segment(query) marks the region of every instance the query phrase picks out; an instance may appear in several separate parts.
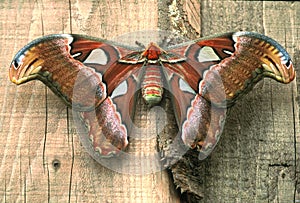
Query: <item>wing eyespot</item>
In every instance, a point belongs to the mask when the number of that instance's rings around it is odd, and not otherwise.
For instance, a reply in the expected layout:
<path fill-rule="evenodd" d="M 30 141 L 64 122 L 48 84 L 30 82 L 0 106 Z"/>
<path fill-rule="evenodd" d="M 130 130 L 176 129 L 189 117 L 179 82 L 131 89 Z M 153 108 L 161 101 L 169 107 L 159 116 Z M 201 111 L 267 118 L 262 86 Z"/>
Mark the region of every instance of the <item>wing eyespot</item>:
<path fill-rule="evenodd" d="M 292 63 L 291 59 L 287 60 L 287 62 L 285 64 L 288 69 L 290 67 Z"/>
<path fill-rule="evenodd" d="M 15 70 L 17 70 L 18 69 L 20 65 L 18 61 L 16 60 L 14 60 L 12 64 L 13 64 Z"/>

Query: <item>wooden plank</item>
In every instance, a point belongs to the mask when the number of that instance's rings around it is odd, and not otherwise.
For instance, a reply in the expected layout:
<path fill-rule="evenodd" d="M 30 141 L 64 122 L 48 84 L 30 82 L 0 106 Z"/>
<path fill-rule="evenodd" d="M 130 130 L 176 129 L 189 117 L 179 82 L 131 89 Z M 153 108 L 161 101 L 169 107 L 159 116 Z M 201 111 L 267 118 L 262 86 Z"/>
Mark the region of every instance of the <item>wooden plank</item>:
<path fill-rule="evenodd" d="M 81 145 L 77 136 L 77 130 L 73 122 L 71 110 L 67 108 L 56 96 L 39 82 L 33 82 L 17 87 L 8 81 L 7 76 L 8 67 L 13 56 L 20 48 L 36 37 L 53 33 L 80 33 L 110 39 L 130 31 L 157 29 L 157 4 L 156 0 L 146 1 L 139 1 L 127 0 L 125 1 L 59 1 L 55 2 L 47 1 L 24 2 L 10 1 L 2 1 L 0 5 L 1 15 L 0 37 L 1 43 L 1 67 L 3 71 L 0 75 L 1 83 L 0 88 L 1 96 L 1 134 L 0 138 L 1 146 L 0 156 L 1 160 L 0 173 L 0 197 L 3 202 L 27 201 L 32 202 L 65 202 L 69 201 L 88 202 L 179 202 L 179 198 L 167 171 L 159 171 L 152 173 L 139 175 L 118 173 L 101 165 L 92 159 Z M 154 149 L 153 139 L 143 144 L 137 142 L 131 146 L 130 152 L 136 154 L 145 153 L 144 146 L 148 154 Z M 144 118 L 142 125 L 146 125 L 152 118 L 146 115 L 146 108 L 142 106 L 137 115 Z M 153 137 L 154 132 L 150 132 L 148 136 Z M 126 164 L 135 164 L 134 160 Z"/>
<path fill-rule="evenodd" d="M 164 1 L 160 0 L 159 9 L 163 12 L 160 12 L 160 17 L 159 21 L 162 22 L 159 26 L 161 30 L 167 30 L 178 34 L 183 37 L 192 38 L 199 37 L 200 31 L 200 19 L 199 21 L 200 15 L 200 4 L 198 0 L 182 1 L 175 0 L 169 1 Z"/>
<path fill-rule="evenodd" d="M 16 87 L 8 81 L 6 71 L 0 73 L 1 110 L 0 115 L 0 141 L 1 145 L 0 156 L 0 197 L 3 202 L 27 201 L 32 202 L 56 201 L 103 202 L 179 202 L 179 198 L 166 171 L 148 174 L 140 176 L 117 173 L 102 166 L 91 158 L 80 144 L 72 118 L 72 114 L 59 99 L 39 82 L 31 82 L 20 87 Z M 82 33 L 110 39 L 130 31 L 156 29 L 158 24 L 166 29 L 171 28 L 194 39 L 199 33 L 205 37 L 210 34 L 243 29 L 267 34 L 281 43 L 291 54 L 297 67 L 299 63 L 299 25 L 300 11 L 298 2 L 221 1 L 204 0 L 199 5 L 197 1 L 175 1 L 167 2 L 122 0 L 124 1 L 69 1 L 52 2 L 48 1 L 25 2 L 5 1 L 0 2 L 0 58 L 0 67 L 7 71 L 11 59 L 18 49 L 36 37 L 52 33 Z M 189 188 L 189 192 L 203 196 L 202 202 L 289 202 L 300 200 L 299 169 L 299 109 L 296 101 L 298 81 L 288 85 L 281 85 L 269 80 L 264 80 L 232 109 L 227 119 L 225 130 L 215 151 L 207 160 L 200 162 L 191 155 L 172 168 L 175 182 L 184 189 Z M 133 138 L 128 152 L 141 157 L 155 148 L 155 139 L 157 132 L 150 130 L 146 135 L 151 138 L 142 143 Z M 135 119 L 139 126 L 155 129 L 160 126 L 154 122 L 156 114 L 152 115 L 141 102 Z M 171 121 L 166 128 L 166 135 L 174 133 L 176 126 Z M 171 23 L 172 11 L 177 11 L 179 21 Z M 167 100 L 162 106 L 167 110 L 168 117 L 172 114 Z M 140 164 L 133 161 L 130 166 L 134 167 Z M 191 8 L 200 9 L 200 15 Z M 187 194 L 190 201 L 196 200 Z M 160 12 L 159 22 L 157 16 Z"/>
<path fill-rule="evenodd" d="M 271 160 L 269 160 L 269 171 L 277 171 L 277 173 L 271 174 L 268 175 L 268 188 L 269 192 L 268 197 L 268 201 L 289 202 L 287 201 L 296 200 L 296 180 L 300 178 L 296 176 L 297 167 L 299 170 L 299 150 L 297 150 L 296 145 L 299 140 L 299 130 L 298 109 L 292 107 L 297 105 L 293 95 L 296 95 L 296 87 L 294 82 L 291 88 L 287 87 L 283 87 L 280 89 L 275 86 L 271 87 L 272 93 L 270 98 L 274 98 L 271 104 L 273 116 L 273 131 L 267 139 L 271 141 L 267 144 L 275 147 L 274 149 L 264 150 L 271 154 Z M 299 42 L 293 40 L 296 35 L 295 30 L 294 20 L 300 19 L 300 15 L 297 16 L 297 11 L 300 7 L 300 4 L 293 4 L 290 2 L 279 2 L 276 4 L 271 4 L 271 2 L 264 2 L 264 22 L 265 33 L 270 36 L 277 39 L 277 41 L 286 47 L 292 57 L 295 57 L 293 48 L 297 43 L 299 47 Z M 280 15 L 284 10 L 289 15 Z M 260 161 L 264 161 L 265 157 L 259 157 Z M 274 191 L 269 188 L 279 188 Z M 277 180 L 276 182 L 272 182 L 271 180 Z M 285 94 L 283 94 L 288 92 L 289 96 Z"/>
<path fill-rule="evenodd" d="M 203 197 L 202 202 L 291 202 L 299 200 L 299 155 L 299 109 L 296 100 L 297 91 L 296 82 L 286 85 L 279 84 L 266 78 L 251 92 L 240 101 L 231 109 L 226 121 L 225 128 L 218 145 L 210 157 L 203 162 L 199 163 L 189 155 L 177 165 L 173 166 L 172 170 L 176 183 L 182 186 L 186 191 Z M 299 7 L 299 2 L 237 1 L 221 1 L 203 0 L 201 4 L 201 35 L 206 36 L 211 34 L 232 31 L 244 30 L 260 32 L 274 38 L 288 50 L 295 62 L 295 68 L 299 62 L 299 56 L 295 54 L 299 45 L 298 35 Z"/>

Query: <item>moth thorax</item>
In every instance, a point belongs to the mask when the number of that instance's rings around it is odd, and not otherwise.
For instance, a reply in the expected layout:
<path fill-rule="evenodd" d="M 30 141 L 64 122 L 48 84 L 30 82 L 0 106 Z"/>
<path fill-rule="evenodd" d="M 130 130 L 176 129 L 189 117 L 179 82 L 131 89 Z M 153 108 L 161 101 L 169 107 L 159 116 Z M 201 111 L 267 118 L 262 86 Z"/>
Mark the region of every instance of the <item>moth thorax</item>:
<path fill-rule="evenodd" d="M 148 65 L 146 68 L 145 74 L 141 85 L 142 91 L 142 95 L 146 104 L 152 107 L 156 105 L 161 101 L 163 92 L 163 80 L 162 82 L 160 67 L 158 66 L 152 65 Z"/>

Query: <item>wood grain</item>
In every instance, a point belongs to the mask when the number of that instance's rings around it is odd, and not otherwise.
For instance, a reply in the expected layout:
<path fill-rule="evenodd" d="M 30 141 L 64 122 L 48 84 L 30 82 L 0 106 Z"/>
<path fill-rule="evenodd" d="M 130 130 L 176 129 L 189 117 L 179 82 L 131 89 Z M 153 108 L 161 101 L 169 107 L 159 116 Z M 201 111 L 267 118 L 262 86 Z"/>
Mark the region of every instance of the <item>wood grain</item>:
<path fill-rule="evenodd" d="M 126 1 L 67 1 L 35 1 L 35 3 L 27 2 L 7 1 L 0 3 L 1 35 L 1 68 L 5 71 L 1 73 L 1 116 L 1 141 L 0 196 L 2 202 L 69 202 L 179 202 L 179 198 L 168 173 L 163 171 L 142 175 L 116 173 L 113 169 L 111 170 L 94 161 L 80 144 L 77 134 L 77 130 L 72 118 L 72 112 L 52 92 L 39 82 L 31 82 L 20 87 L 16 87 L 8 81 L 7 72 L 10 61 L 18 50 L 34 38 L 53 33 L 81 33 L 109 39 L 128 32 L 150 29 L 157 29 L 157 14 L 156 1 L 137 1 L 128 0 Z M 146 150 L 155 150 L 152 143 Z M 141 144 L 135 148 L 139 150 L 145 146 Z M 131 146 L 132 153 L 139 153 Z M 146 123 L 150 118 L 146 117 L 143 122 Z M 140 109 L 140 114 L 145 114 L 144 110 Z"/>
<path fill-rule="evenodd" d="M 190 155 L 177 165 L 173 166 L 172 171 L 175 175 L 175 182 L 180 185 L 188 192 L 204 197 L 201 201 L 191 197 L 193 201 L 208 202 L 294 202 L 299 201 L 299 112 L 298 108 L 296 81 L 288 85 L 283 85 L 266 79 L 257 85 L 255 89 L 242 99 L 231 109 L 226 121 L 225 128 L 218 145 L 210 157 L 200 164 Z M 240 1 L 214 1 L 206 0 L 201 2 L 201 35 L 205 36 L 226 31 L 248 30 L 263 33 L 275 39 L 285 47 L 291 55 L 295 62 L 295 67 L 299 66 L 299 21 L 300 17 L 299 10 L 300 2 Z"/>
<path fill-rule="evenodd" d="M 128 32 L 161 28 L 174 31 L 191 38 L 229 31 L 246 30 L 263 33 L 275 39 L 285 47 L 291 55 L 299 73 L 300 55 L 300 39 L 299 35 L 300 21 L 300 3 L 296 1 L 292 2 L 249 1 L 181 0 L 163 1 L 150 0 L 96 1 L 67 0 L 61 1 L 38 0 L 33 3 L 29 1 L 0 1 L 0 66 L 2 70 L 0 74 L 0 134 L 0 201 L 5 202 L 146 202 L 178 202 L 182 201 L 201 202 L 289 202 L 300 201 L 300 187 L 299 112 L 297 92 L 298 80 L 288 85 L 283 85 L 266 79 L 232 108 L 227 118 L 224 132 L 216 149 L 209 158 L 201 162 L 197 161 L 192 153 L 171 168 L 173 178 L 166 170 L 143 175 L 136 175 L 117 173 L 99 164 L 90 157 L 80 143 L 72 117 L 72 112 L 49 90 L 39 82 L 31 82 L 17 87 L 9 81 L 7 75 L 10 62 L 16 52 L 34 38 L 53 33 L 80 33 L 108 39 L 112 39 Z M 156 150 L 156 129 L 159 124 L 151 121 L 156 119 L 141 102 L 135 118 L 137 125 L 151 129 L 145 134 L 150 138 L 143 142 L 133 138 L 128 152 L 141 157 Z M 171 122 L 162 136 L 174 133 L 176 126 Z M 180 198 L 172 180 L 185 192 Z M 173 115 L 167 100 L 164 106 L 169 117 Z M 131 162 L 136 167 L 140 163 Z M 175 19 L 172 11 L 178 14 Z"/>

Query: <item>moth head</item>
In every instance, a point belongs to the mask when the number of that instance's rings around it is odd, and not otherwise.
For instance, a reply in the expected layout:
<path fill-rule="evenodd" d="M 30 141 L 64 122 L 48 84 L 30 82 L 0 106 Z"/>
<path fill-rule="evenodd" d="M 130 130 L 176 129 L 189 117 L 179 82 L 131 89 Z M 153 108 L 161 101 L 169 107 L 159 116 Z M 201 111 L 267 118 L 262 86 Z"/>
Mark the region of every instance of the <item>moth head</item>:
<path fill-rule="evenodd" d="M 154 60 L 152 61 L 158 60 L 161 54 L 165 52 L 165 51 L 160 48 L 159 46 L 152 42 L 151 42 L 142 54 L 142 56 L 147 58 L 149 60 Z"/>
<path fill-rule="evenodd" d="M 12 82 L 16 84 L 21 84 L 29 81 L 35 79 L 38 75 L 38 74 L 42 67 L 42 63 L 45 61 L 41 59 L 33 52 L 35 48 L 31 47 L 33 48 L 26 50 L 20 50 L 13 60 L 10 66 L 9 73 L 9 77 Z"/>

